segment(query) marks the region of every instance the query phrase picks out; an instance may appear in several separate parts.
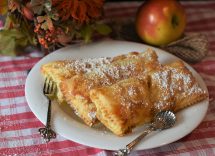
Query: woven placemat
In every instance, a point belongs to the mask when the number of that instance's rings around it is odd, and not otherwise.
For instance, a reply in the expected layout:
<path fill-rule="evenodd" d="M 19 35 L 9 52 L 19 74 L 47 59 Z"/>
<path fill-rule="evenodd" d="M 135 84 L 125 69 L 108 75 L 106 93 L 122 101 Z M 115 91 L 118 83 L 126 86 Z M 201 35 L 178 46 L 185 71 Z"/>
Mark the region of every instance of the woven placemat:
<path fill-rule="evenodd" d="M 207 57 L 208 49 L 208 43 L 207 36 L 203 34 L 197 33 L 193 34 L 189 34 L 185 35 L 180 39 L 171 43 L 166 46 L 160 47 L 163 49 L 177 56 L 187 62 L 194 63 L 201 61 L 206 55 Z"/>

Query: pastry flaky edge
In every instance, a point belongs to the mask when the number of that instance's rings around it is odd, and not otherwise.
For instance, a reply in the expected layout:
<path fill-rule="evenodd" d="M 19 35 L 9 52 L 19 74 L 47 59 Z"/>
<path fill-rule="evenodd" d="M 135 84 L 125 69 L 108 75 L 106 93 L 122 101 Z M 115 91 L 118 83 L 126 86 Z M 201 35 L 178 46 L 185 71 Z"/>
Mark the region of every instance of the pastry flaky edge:
<path fill-rule="evenodd" d="M 182 61 L 177 61 L 172 63 L 158 68 L 148 73 L 143 75 L 142 78 L 140 76 L 138 77 L 120 81 L 112 86 L 106 86 L 98 88 L 92 89 L 90 92 L 90 97 L 97 109 L 96 114 L 97 118 L 108 128 L 115 134 L 119 136 L 122 136 L 132 131 L 132 128 L 137 126 L 140 124 L 144 124 L 150 122 L 155 114 L 161 111 L 166 110 L 171 110 L 177 112 L 189 106 L 194 104 L 207 98 L 208 96 L 207 92 L 201 88 L 192 74 L 187 68 Z"/>
<path fill-rule="evenodd" d="M 151 96 L 151 100 L 154 105 L 154 111 L 156 112 L 164 110 L 171 110 L 175 112 L 201 101 L 208 97 L 208 93 L 200 87 L 200 86 L 195 78 L 192 73 L 186 66 L 182 61 L 179 60 L 163 66 L 159 69 L 154 70 L 149 73 L 149 80 Z"/>
<path fill-rule="evenodd" d="M 189 106 L 197 103 L 207 98 L 208 98 L 209 95 L 208 95 L 207 91 L 202 88 L 192 73 L 185 65 L 182 61 L 176 61 L 172 63 L 164 66 L 164 67 L 166 70 L 170 70 L 171 72 L 170 83 L 171 81 L 170 88 L 171 94 L 173 97 L 175 103 L 173 108 L 171 109 L 176 112 Z"/>
<path fill-rule="evenodd" d="M 106 86 L 99 88 L 90 90 L 90 96 L 97 109 L 96 114 L 97 118 L 109 129 L 115 134 L 119 136 L 122 136 L 132 131 L 132 129 L 138 125 L 143 124 L 150 122 L 153 116 L 152 113 L 153 106 L 150 100 L 150 93 L 148 87 L 147 81 L 143 79 L 132 78 L 123 80 L 111 86 Z"/>
<path fill-rule="evenodd" d="M 153 50 L 149 49 L 142 53 L 137 53 L 131 57 L 120 60 L 120 59 L 112 63 L 93 70 L 94 71 L 84 74 L 80 74 L 73 77 L 62 82 L 60 86 L 66 101 L 74 110 L 81 119 L 89 126 L 93 126 L 98 121 L 96 115 L 96 109 L 95 104 L 91 101 L 90 94 L 90 90 L 98 87 L 105 86 L 109 86 L 121 80 L 126 79 L 133 76 L 136 76 L 149 71 L 153 68 L 155 68 L 160 65 L 157 59 L 156 53 Z"/>
<path fill-rule="evenodd" d="M 40 69 L 42 76 L 50 79 L 56 84 L 57 90 L 56 94 L 57 100 L 59 104 L 66 103 L 62 92 L 60 88 L 60 83 L 65 80 L 71 78 L 76 75 L 78 74 L 82 74 L 90 72 L 95 68 L 99 68 L 98 67 L 103 65 L 110 64 L 116 61 L 121 60 L 128 58 L 133 57 L 137 55 L 137 52 L 130 52 L 130 53 L 122 55 L 117 56 L 112 58 L 108 57 L 94 58 L 90 58 L 84 59 L 86 58 L 81 59 L 65 60 L 59 60 L 50 62 L 42 65 Z"/>

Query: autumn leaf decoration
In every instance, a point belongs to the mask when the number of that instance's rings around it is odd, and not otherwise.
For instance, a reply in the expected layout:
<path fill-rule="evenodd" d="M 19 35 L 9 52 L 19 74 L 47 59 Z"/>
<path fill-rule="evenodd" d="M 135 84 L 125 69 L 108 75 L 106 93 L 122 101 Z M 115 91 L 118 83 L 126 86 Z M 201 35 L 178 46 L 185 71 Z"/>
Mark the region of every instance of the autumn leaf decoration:
<path fill-rule="evenodd" d="M 68 44 L 79 42 L 81 41 L 90 42 L 94 36 L 103 35 L 108 35 L 111 31 L 110 27 L 103 23 L 101 19 L 103 11 L 104 0 L 1 0 L 0 5 L 0 15 L 7 14 L 6 18 L 8 22 L 5 22 L 4 29 L 0 31 L 0 37 L 4 43 L 9 42 L 13 37 L 13 42 L 14 48 L 10 48 L 7 52 L 13 49 L 18 45 L 16 41 L 20 42 L 25 39 L 25 42 L 20 45 L 24 46 L 31 45 L 35 45 L 38 43 L 47 49 L 51 50 L 51 51 L 62 46 L 66 46 Z M 19 38 L 11 34 L 15 32 L 18 34 Z M 0 47 L 0 54 L 4 49 L 4 47 Z M 9 38 L 4 37 L 5 34 L 8 34 Z"/>
<path fill-rule="evenodd" d="M 101 16 L 103 6 L 104 2 L 103 0 L 53 0 L 53 6 L 55 6 L 59 13 L 59 15 L 62 19 L 64 22 L 64 20 L 68 20 L 70 18 L 76 20 L 76 21 L 81 23 L 85 22 L 89 22 L 91 19 L 95 19 Z"/>
<path fill-rule="evenodd" d="M 7 0 L 1 0 L 0 3 L 0 15 L 5 15 L 6 14 L 8 9 L 7 10 L 8 2 Z"/>
<path fill-rule="evenodd" d="M 5 15 L 5 19 L 6 19 L 4 23 L 3 29 L 0 30 L 0 54 L 9 55 L 19 55 L 22 50 L 19 50 L 25 47 L 26 47 L 31 45 L 36 46 L 37 42 L 35 39 L 35 34 L 31 31 L 33 27 L 33 26 L 32 22 L 29 23 L 27 18 L 26 18 L 24 14 L 28 12 L 25 12 L 30 9 L 25 8 L 25 5 L 22 5 L 17 1 L 15 0 L 8 0 L 7 3 L 3 1 L 1 1 L 1 5 L 6 7 L 6 11 L 2 11 L 2 7 L 1 8 L 0 16 L 1 15 Z M 2 4 L 7 4 L 6 6 Z M 24 0 L 23 3 L 24 4 Z"/>

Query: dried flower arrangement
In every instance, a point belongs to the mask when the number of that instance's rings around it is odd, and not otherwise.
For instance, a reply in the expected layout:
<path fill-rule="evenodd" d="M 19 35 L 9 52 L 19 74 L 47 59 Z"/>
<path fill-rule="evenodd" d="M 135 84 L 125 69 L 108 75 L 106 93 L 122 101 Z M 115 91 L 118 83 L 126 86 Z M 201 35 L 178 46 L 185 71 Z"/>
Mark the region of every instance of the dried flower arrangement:
<path fill-rule="evenodd" d="M 30 45 L 36 46 L 38 45 L 42 45 L 42 47 L 51 51 L 58 47 L 64 46 L 78 41 L 82 41 L 89 42 L 93 36 L 97 36 L 97 34 L 106 35 L 110 33 L 111 31 L 110 27 L 103 23 L 101 19 L 103 12 L 104 0 L 1 0 L 0 5 L 0 15 L 5 15 L 6 17 L 3 29 L 0 30 L 0 53 L 8 55 L 16 55 L 16 47 L 24 47 Z"/>

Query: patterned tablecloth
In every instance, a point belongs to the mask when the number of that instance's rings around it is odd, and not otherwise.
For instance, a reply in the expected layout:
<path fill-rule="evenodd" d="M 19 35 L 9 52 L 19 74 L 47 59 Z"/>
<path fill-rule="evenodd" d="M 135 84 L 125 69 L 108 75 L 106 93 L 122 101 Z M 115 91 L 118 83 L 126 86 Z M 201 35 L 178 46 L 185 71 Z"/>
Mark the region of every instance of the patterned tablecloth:
<path fill-rule="evenodd" d="M 95 156 L 105 156 L 114 154 L 112 152 L 85 146 L 68 140 L 58 135 L 56 139 L 47 144 L 46 144 L 38 133 L 38 128 L 44 125 L 37 119 L 31 111 L 26 101 L 24 89 L 28 70 L 32 68 L 42 57 L 41 53 L 35 51 L 26 56 L 12 57 L 0 56 L 0 156 L 29 156 L 33 155 L 38 156 L 43 155 L 62 156 L 84 156 L 88 155 Z M 207 57 L 202 61 L 196 64 L 192 65 L 199 73 L 203 78 L 208 88 L 210 96 L 210 102 L 208 111 L 203 121 L 193 132 L 181 139 L 173 143 L 158 148 L 147 150 L 133 152 L 132 155 L 143 155 L 147 156 L 162 155 L 168 155 L 215 156 L 215 101 L 212 99 L 215 99 L 215 1 L 199 1 L 195 2 L 189 1 L 187 2 L 182 2 L 186 9 L 188 19 L 188 23 L 186 28 L 186 32 L 200 32 L 208 36 L 209 44 L 209 52 Z M 105 3 L 105 18 L 118 21 L 121 20 L 125 20 L 134 18 L 138 7 L 142 2 L 121 2 L 119 3 Z"/>

